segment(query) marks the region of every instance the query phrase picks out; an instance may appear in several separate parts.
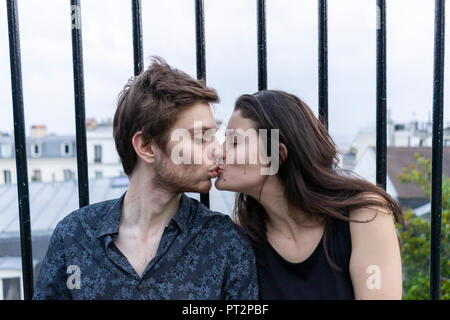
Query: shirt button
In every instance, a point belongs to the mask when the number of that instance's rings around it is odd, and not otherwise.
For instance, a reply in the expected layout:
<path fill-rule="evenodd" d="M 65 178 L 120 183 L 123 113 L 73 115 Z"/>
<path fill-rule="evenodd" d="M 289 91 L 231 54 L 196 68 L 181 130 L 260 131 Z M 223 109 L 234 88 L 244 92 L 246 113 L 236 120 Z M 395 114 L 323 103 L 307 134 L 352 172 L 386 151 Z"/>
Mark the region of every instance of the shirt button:
<path fill-rule="evenodd" d="M 137 288 L 139 291 L 142 290 L 143 286 L 142 284 L 138 284 Z"/>

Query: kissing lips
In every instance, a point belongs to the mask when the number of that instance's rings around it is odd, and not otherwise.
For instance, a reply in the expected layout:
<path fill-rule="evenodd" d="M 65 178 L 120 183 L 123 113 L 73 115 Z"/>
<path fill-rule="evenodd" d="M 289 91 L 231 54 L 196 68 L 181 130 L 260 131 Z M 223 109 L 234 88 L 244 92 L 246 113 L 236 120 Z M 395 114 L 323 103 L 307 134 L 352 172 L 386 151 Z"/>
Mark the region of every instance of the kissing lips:
<path fill-rule="evenodd" d="M 210 172 L 210 176 L 213 178 L 215 178 L 219 176 L 223 171 L 223 169 L 218 166 L 217 166 L 212 170 Z"/>

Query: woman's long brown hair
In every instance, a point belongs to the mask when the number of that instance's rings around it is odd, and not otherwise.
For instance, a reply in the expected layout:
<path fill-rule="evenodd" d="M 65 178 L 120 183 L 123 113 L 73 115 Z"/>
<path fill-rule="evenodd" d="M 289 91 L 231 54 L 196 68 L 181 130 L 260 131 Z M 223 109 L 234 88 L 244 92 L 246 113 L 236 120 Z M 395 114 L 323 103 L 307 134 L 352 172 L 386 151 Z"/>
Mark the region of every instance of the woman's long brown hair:
<path fill-rule="evenodd" d="M 325 222 L 324 247 L 327 260 L 334 268 L 341 269 L 330 258 L 327 247 L 327 235 L 329 231 L 330 222 L 334 219 L 338 219 L 355 222 L 366 222 L 348 218 L 349 211 L 359 208 L 371 206 L 382 206 L 392 213 L 397 223 L 403 224 L 402 210 L 396 201 L 382 188 L 365 180 L 350 170 L 340 168 L 338 164 L 338 149 L 325 126 L 317 119 L 309 107 L 297 97 L 282 91 L 270 90 L 264 90 L 251 95 L 246 94 L 239 97 L 235 105 L 235 111 L 240 110 L 242 116 L 255 122 L 257 130 L 262 129 L 268 129 L 268 141 L 270 141 L 270 129 L 279 129 L 279 142 L 287 146 L 288 154 L 282 164 L 280 159 L 279 170 L 277 174 L 284 186 L 284 190 L 289 206 L 294 206 L 307 214 L 309 218 L 318 218 Z M 246 194 L 238 193 L 234 213 L 237 220 L 249 237 L 250 241 L 255 245 L 260 245 L 267 240 L 266 233 L 267 213 L 258 200 Z M 382 197 L 366 197 L 367 193 L 373 193 Z M 270 142 L 266 146 L 269 157 L 271 153 Z"/>

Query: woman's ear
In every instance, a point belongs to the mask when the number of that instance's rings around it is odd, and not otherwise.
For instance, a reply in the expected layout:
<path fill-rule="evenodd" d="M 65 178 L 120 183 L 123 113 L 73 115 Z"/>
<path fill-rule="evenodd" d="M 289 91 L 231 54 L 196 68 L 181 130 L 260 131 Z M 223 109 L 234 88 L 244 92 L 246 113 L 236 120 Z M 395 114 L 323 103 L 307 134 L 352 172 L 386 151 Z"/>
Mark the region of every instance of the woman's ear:
<path fill-rule="evenodd" d="M 280 161 L 280 165 L 282 165 L 285 161 L 286 160 L 288 155 L 288 150 L 284 143 L 279 143 L 279 149 Z"/>

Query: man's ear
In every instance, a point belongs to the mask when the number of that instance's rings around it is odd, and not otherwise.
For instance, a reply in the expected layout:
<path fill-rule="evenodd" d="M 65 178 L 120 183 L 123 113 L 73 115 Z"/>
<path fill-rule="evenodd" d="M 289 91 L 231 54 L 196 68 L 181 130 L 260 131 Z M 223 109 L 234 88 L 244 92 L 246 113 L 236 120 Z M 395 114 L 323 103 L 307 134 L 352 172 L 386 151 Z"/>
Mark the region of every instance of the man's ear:
<path fill-rule="evenodd" d="M 280 165 L 282 165 L 284 163 L 287 158 L 288 154 L 288 150 L 284 143 L 279 143 L 279 147 Z"/>
<path fill-rule="evenodd" d="M 149 163 L 154 163 L 155 159 L 155 152 L 156 146 L 154 142 L 154 139 L 152 139 L 147 143 L 144 141 L 142 132 L 138 131 L 133 135 L 132 140 L 132 144 L 135 151 L 139 158 L 140 158 L 145 162 L 151 164 Z"/>

